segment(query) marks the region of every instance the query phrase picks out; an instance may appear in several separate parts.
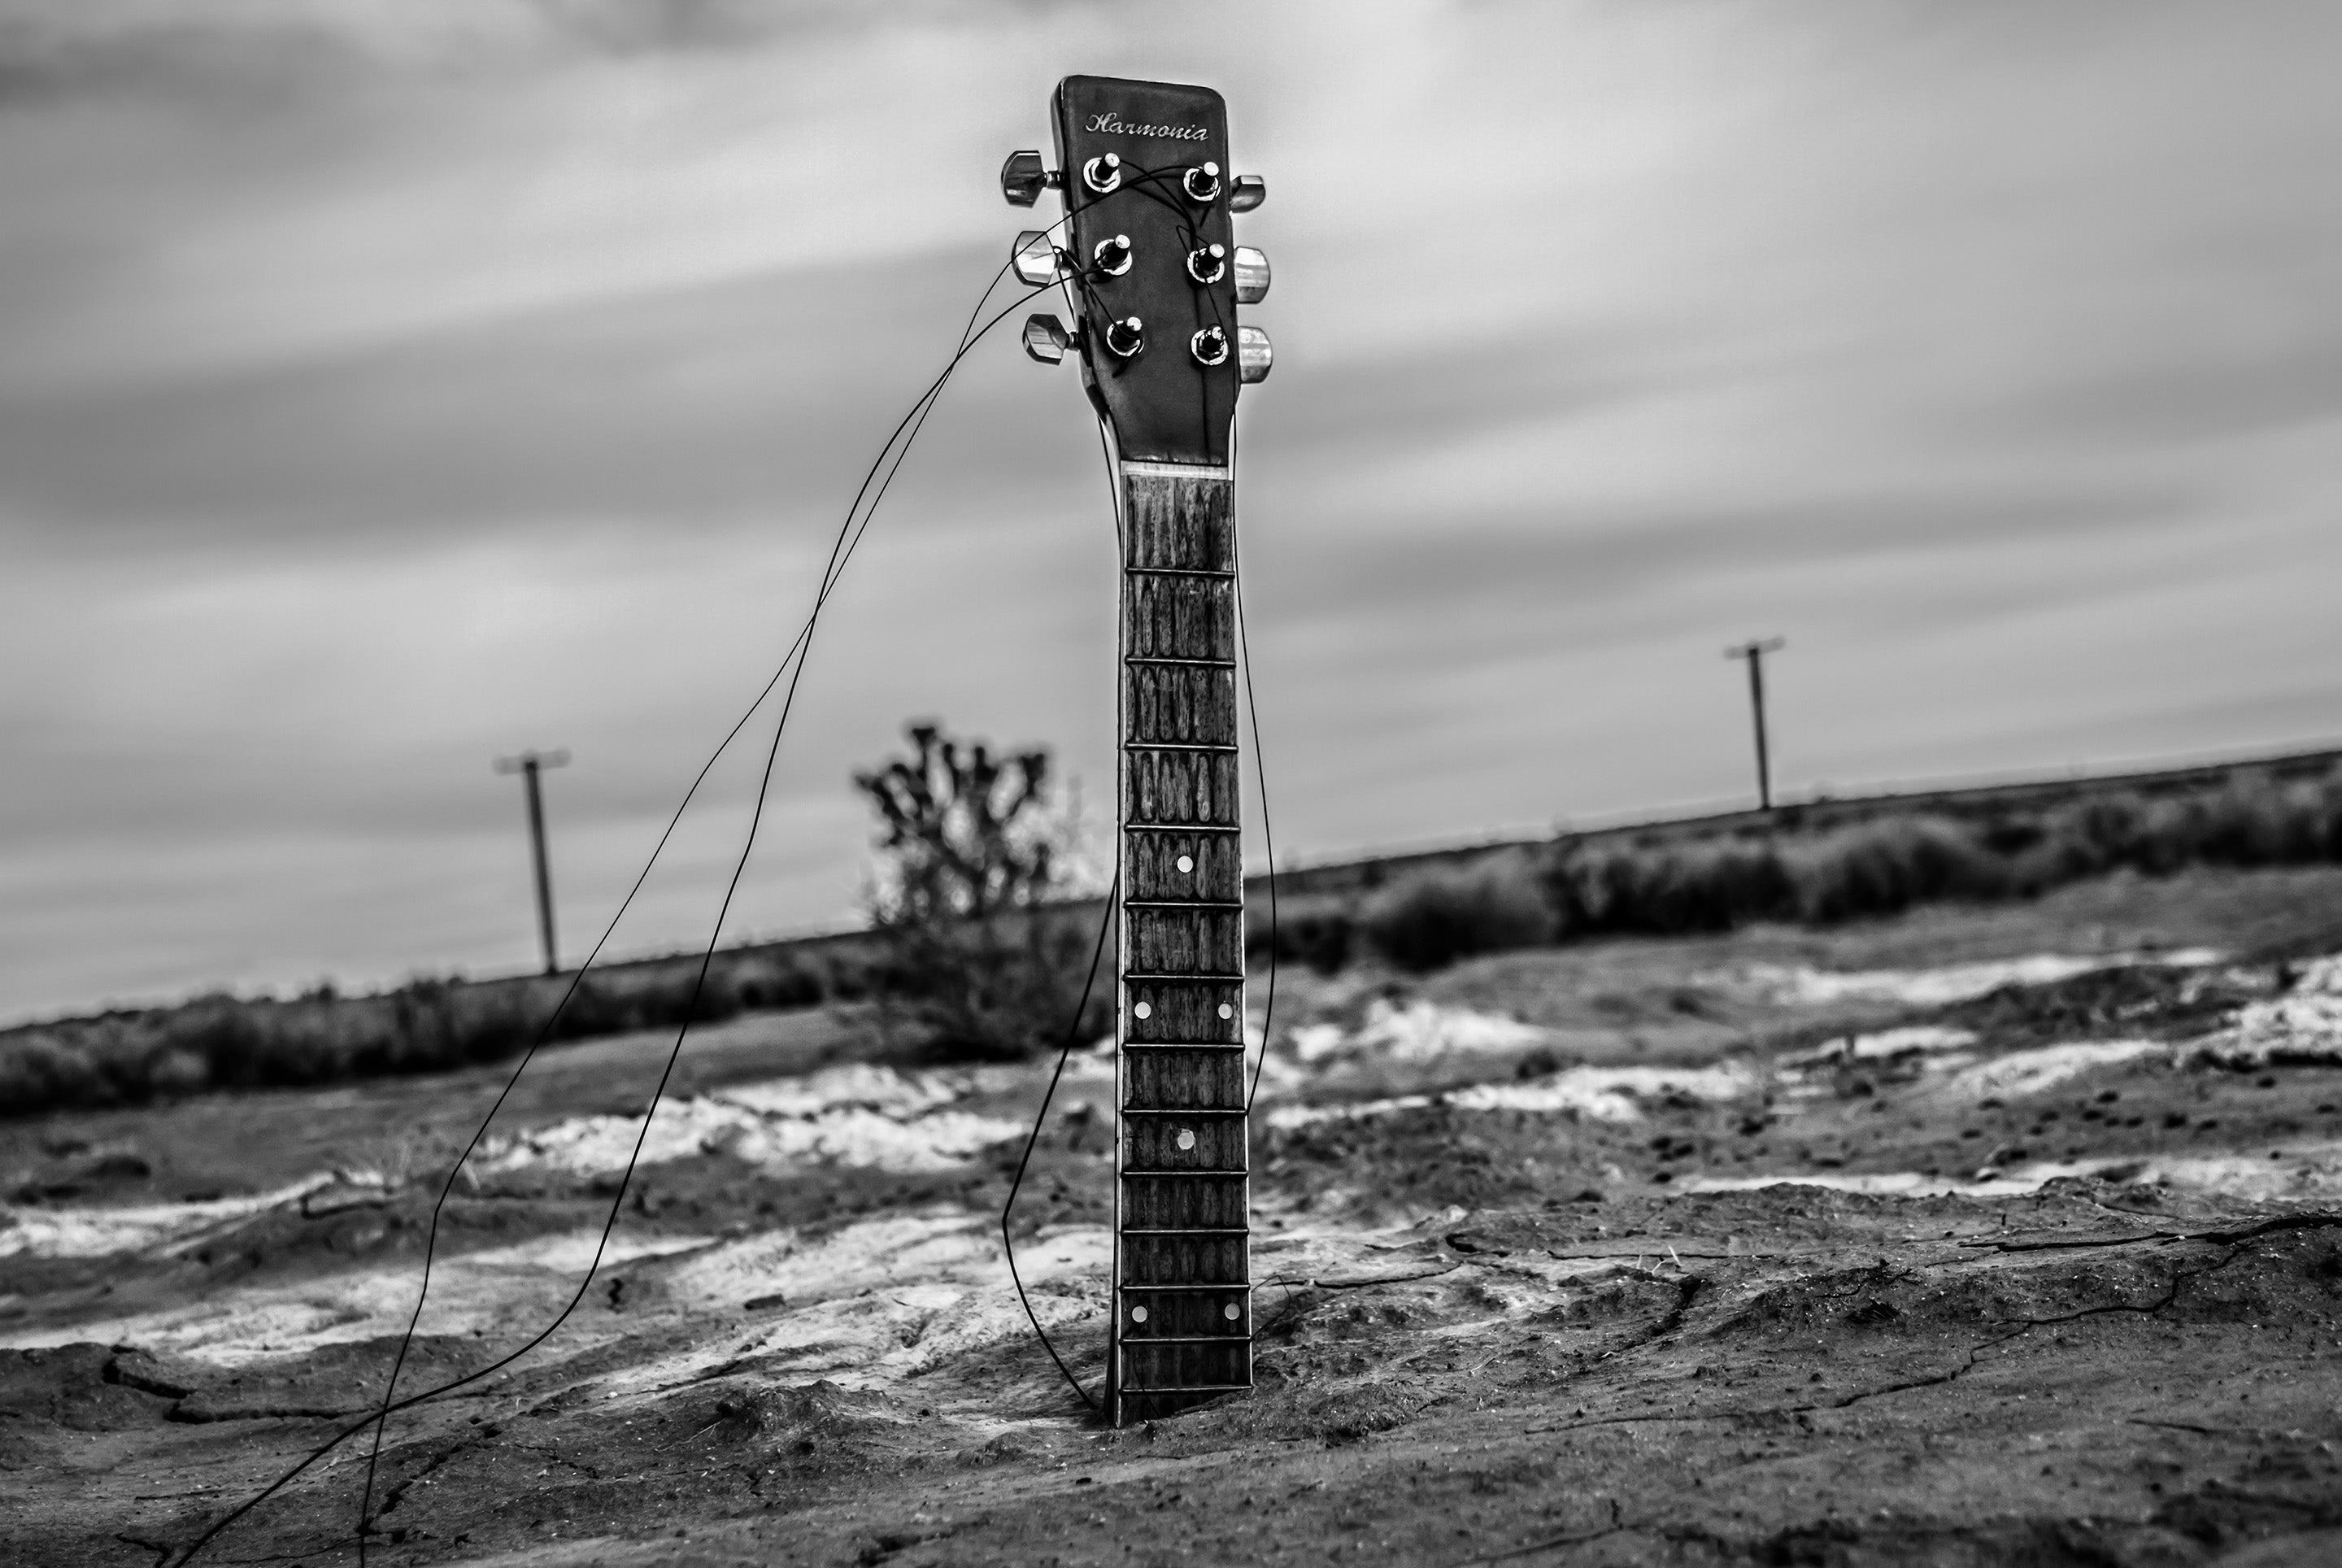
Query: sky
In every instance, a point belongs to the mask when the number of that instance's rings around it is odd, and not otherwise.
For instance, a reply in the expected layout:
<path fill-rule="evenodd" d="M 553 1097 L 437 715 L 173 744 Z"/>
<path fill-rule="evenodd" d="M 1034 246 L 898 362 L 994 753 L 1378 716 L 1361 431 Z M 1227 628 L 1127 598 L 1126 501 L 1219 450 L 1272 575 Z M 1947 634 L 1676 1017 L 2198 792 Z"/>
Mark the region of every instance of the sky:
<path fill-rule="evenodd" d="M 1002 156 L 1047 141 L 1047 92 L 1070 72 L 1205 82 L 1226 95 L 1236 164 L 1269 186 L 1239 236 L 1270 254 L 1276 374 L 1243 397 L 1238 495 L 1260 725 L 1280 861 L 1743 801 L 1752 789 L 1745 685 L 1727 642 L 1786 636 L 1767 670 L 1777 779 L 1784 795 L 2250 752 L 2342 741 L 2342 12 L 2327 5 L 1829 0 L 1250 0 L 1236 4 L 654 0 L 0 0 L 0 1018 L 185 995 L 525 969 L 535 949 L 521 792 L 491 761 L 528 746 L 573 752 L 545 783 L 565 954 L 600 936 L 693 778 L 787 647 L 861 472 L 930 378 L 1027 215 L 999 200 Z M 725 940 L 852 923 L 870 878 L 872 822 L 849 778 L 894 752 L 906 719 L 1055 749 L 1098 827 L 1112 798 L 1115 558 L 1108 485 L 1076 374 L 1025 361 L 1007 324 L 964 363 L 823 614 Z M 711 775 L 609 950 L 674 951 L 708 940 L 771 732 L 753 727 Z"/>

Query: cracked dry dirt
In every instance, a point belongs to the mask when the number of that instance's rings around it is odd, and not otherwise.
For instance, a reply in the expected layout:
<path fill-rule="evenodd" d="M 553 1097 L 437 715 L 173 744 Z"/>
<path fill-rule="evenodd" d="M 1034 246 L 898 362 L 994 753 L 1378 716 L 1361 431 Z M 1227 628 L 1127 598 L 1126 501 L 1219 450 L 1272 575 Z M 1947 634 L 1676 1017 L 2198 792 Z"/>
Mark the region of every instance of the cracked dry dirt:
<path fill-rule="evenodd" d="M 2269 1049 L 2237 1020 L 2322 1016 L 2314 960 L 2342 948 L 2342 876 L 2287 873 L 2104 885 L 2017 910 L 1933 912 L 1856 931 L 1606 945 L 1482 960 L 1426 981 L 1286 974 L 1255 1141 L 1260 1389 L 1168 1422 L 1111 1433 L 1089 1422 L 1016 1314 L 993 1222 L 1014 1151 L 983 1132 L 1036 1103 L 1042 1069 L 945 1070 L 872 1058 L 847 1018 L 745 1019 L 694 1044 L 685 1089 L 696 1133 L 636 1179 L 608 1262 L 567 1327 L 510 1370 L 392 1420 L 382 1452 L 369 1563 L 2329 1563 L 2342 1557 L 2342 1059 L 2300 1030 Z M 155 1565 L 365 1406 L 385 1379 L 412 1293 L 430 1192 L 495 1084 L 463 1075 L 0 1125 L 10 1220 L 0 1238 L 0 1554 L 23 1563 Z M 519 1139 L 449 1206 L 435 1292 L 401 1388 L 465 1373 L 524 1342 L 575 1291 L 613 1186 L 595 1140 L 656 1070 L 656 1040 L 571 1047 L 543 1059 L 508 1111 Z M 1108 1079 L 1093 1059 L 1071 1075 L 1019 1210 L 1020 1264 L 1066 1361 L 1093 1380 L 1102 1361 Z M 352 1563 L 365 1450 L 353 1444 L 212 1541 L 197 1563 Z"/>

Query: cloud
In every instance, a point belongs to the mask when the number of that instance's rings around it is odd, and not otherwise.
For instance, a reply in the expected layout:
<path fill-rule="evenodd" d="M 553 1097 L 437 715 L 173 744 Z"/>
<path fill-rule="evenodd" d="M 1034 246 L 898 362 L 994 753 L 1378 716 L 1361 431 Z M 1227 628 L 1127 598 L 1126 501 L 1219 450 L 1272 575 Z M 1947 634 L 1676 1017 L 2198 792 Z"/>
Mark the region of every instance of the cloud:
<path fill-rule="evenodd" d="M 2083 8 L 1394 4 L 1132 7 L 237 0 L 73 8 L 0 2 L 0 718 L 20 765 L 0 815 L 10 954 L 0 1010 L 184 987 L 528 961 L 528 908 L 516 804 L 486 759 L 526 743 L 575 750 L 553 789 L 566 929 L 615 904 L 683 785 L 786 646 L 860 471 L 935 368 L 1016 226 L 991 183 L 1003 152 L 1044 142 L 1046 89 L 1066 70 L 1211 80 L 1231 101 L 1240 165 L 1269 175 L 1272 199 L 1243 229 L 1274 256 L 1276 377 L 1246 396 L 1241 488 L 1251 626 L 1283 847 L 1320 851 L 1726 797 L 1744 788 L 1744 699 L 1717 650 L 1734 637 L 1785 631 L 1777 739 L 1787 784 L 2013 769 L 2315 736 L 2335 699 L 2334 578 L 2342 214 L 2327 196 L 2342 116 L 2326 76 L 2338 25 L 2324 8 Z M 764 930 L 850 916 L 867 844 L 846 774 L 886 752 L 907 713 L 1058 747 L 1100 801 L 1111 775 L 1112 545 L 1094 433 L 1073 377 L 1035 370 L 1004 339 L 970 357 L 830 607 L 784 751 L 774 830 L 742 918 Z M 623 947 L 692 941 L 746 809 L 749 775 L 726 770 Z"/>

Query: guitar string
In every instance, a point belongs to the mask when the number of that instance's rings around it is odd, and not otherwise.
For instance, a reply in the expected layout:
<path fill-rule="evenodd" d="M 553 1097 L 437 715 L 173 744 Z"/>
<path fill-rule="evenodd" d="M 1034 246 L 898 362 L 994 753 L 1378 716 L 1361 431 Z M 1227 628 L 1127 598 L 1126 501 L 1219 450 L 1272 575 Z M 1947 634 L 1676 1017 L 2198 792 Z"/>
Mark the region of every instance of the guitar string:
<path fill-rule="evenodd" d="M 593 1259 L 576 1295 L 537 1339 L 512 1354 L 514 1360 L 554 1332 L 581 1301 L 596 1276 L 658 1106 L 696 1015 L 724 924 L 753 848 L 780 746 L 820 613 L 956 367 L 969 348 L 976 321 L 1013 264 L 1013 259 L 991 277 L 963 328 L 953 358 L 923 396 L 896 427 L 865 476 L 832 547 L 812 611 L 791 647 L 796 660 L 767 755 L 746 837 L 710 934 L 678 1033 L 655 1088 Z M 358 1539 L 361 1568 L 364 1563 L 376 1462 L 387 1415 L 377 1419 L 360 1514 Z M 866 494 L 869 502 L 850 541 L 845 537 Z M 986 331 L 1034 296 L 1029 292 L 986 326 Z M 870 490 L 871 480 L 883 464 L 886 470 L 875 493 Z M 385 1392 L 385 1404 L 395 1387 L 396 1370 Z M 407 1332 L 411 1341 L 415 1320 L 411 1319 Z M 422 1302 L 419 1297 L 415 1319 L 419 1319 Z"/>
<path fill-rule="evenodd" d="M 1046 290 L 1046 286 L 1021 296 L 977 329 L 972 329 L 976 319 L 1010 268 L 1004 266 L 986 286 L 951 359 L 896 427 L 863 479 L 831 549 L 814 608 L 770 679 L 702 768 L 654 849 L 653 854 L 600 939 L 526 1050 L 450 1174 L 434 1209 L 431 1242 L 426 1249 L 425 1284 L 403 1341 L 398 1362 L 402 1366 L 428 1290 L 431 1259 L 440 1214 L 465 1161 L 477 1147 L 495 1112 L 505 1103 L 538 1049 L 545 1043 L 555 1023 L 633 900 L 709 771 L 794 666 L 799 678 L 820 610 L 859 545 L 881 500 L 945 387 L 967 353 L 1008 315 Z M 251 1498 L 213 1524 L 177 1558 L 181 1566 L 191 1561 L 206 1543 L 354 1435 L 370 1425 L 378 1427 L 388 1416 L 436 1398 L 487 1376 L 525 1355 L 556 1331 L 583 1299 L 599 1265 L 624 1199 L 626 1184 L 636 1168 L 649 1123 L 690 1026 L 706 976 L 707 961 L 705 958 L 686 1016 L 651 1103 L 593 1260 L 577 1292 L 549 1326 L 516 1350 L 467 1374 L 400 1400 L 393 1398 L 396 1371 L 386 1388 L 383 1404 L 362 1420 L 340 1431 Z M 793 677 L 760 789 L 749 834 L 751 847 L 770 778 L 771 758 L 776 752 L 797 682 Z M 359 1536 L 361 1561 L 364 1555 L 365 1522 L 362 1518 Z M 882 467 L 886 471 L 874 495 L 870 487 Z M 736 889 L 740 870 L 736 868 L 732 887 Z M 863 509 L 858 526 L 854 518 L 856 508 Z M 725 904 L 728 910 L 731 892 L 728 889 Z M 745 866 L 746 849 L 739 865 Z"/>

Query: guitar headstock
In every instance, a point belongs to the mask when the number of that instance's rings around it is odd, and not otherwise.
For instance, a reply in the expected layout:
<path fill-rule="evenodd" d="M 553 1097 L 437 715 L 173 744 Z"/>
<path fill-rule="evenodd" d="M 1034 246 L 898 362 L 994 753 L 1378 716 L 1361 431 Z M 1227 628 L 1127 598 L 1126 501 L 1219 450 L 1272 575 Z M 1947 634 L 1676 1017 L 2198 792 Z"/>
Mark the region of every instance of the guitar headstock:
<path fill-rule="evenodd" d="M 1067 220 L 1050 230 L 1020 234 L 1014 257 L 1019 276 L 1031 285 L 1064 281 L 1079 314 L 1070 331 L 1051 316 L 1035 316 L 1026 326 L 1027 353 L 1050 364 L 1076 349 L 1089 392 L 1124 458 L 1224 467 L 1239 385 L 1266 377 L 1271 357 L 1266 335 L 1237 324 L 1237 306 L 1257 301 L 1269 286 L 1266 257 L 1235 244 L 1231 215 L 1257 206 L 1266 191 L 1258 178 L 1231 175 L 1224 101 L 1217 93 L 1199 86 L 1071 75 L 1059 83 L 1051 101 L 1058 170 L 1044 169 L 1038 153 L 1015 153 L 1002 171 L 1003 191 L 1013 204 L 1029 206 L 1050 186 L 1063 192 Z"/>

